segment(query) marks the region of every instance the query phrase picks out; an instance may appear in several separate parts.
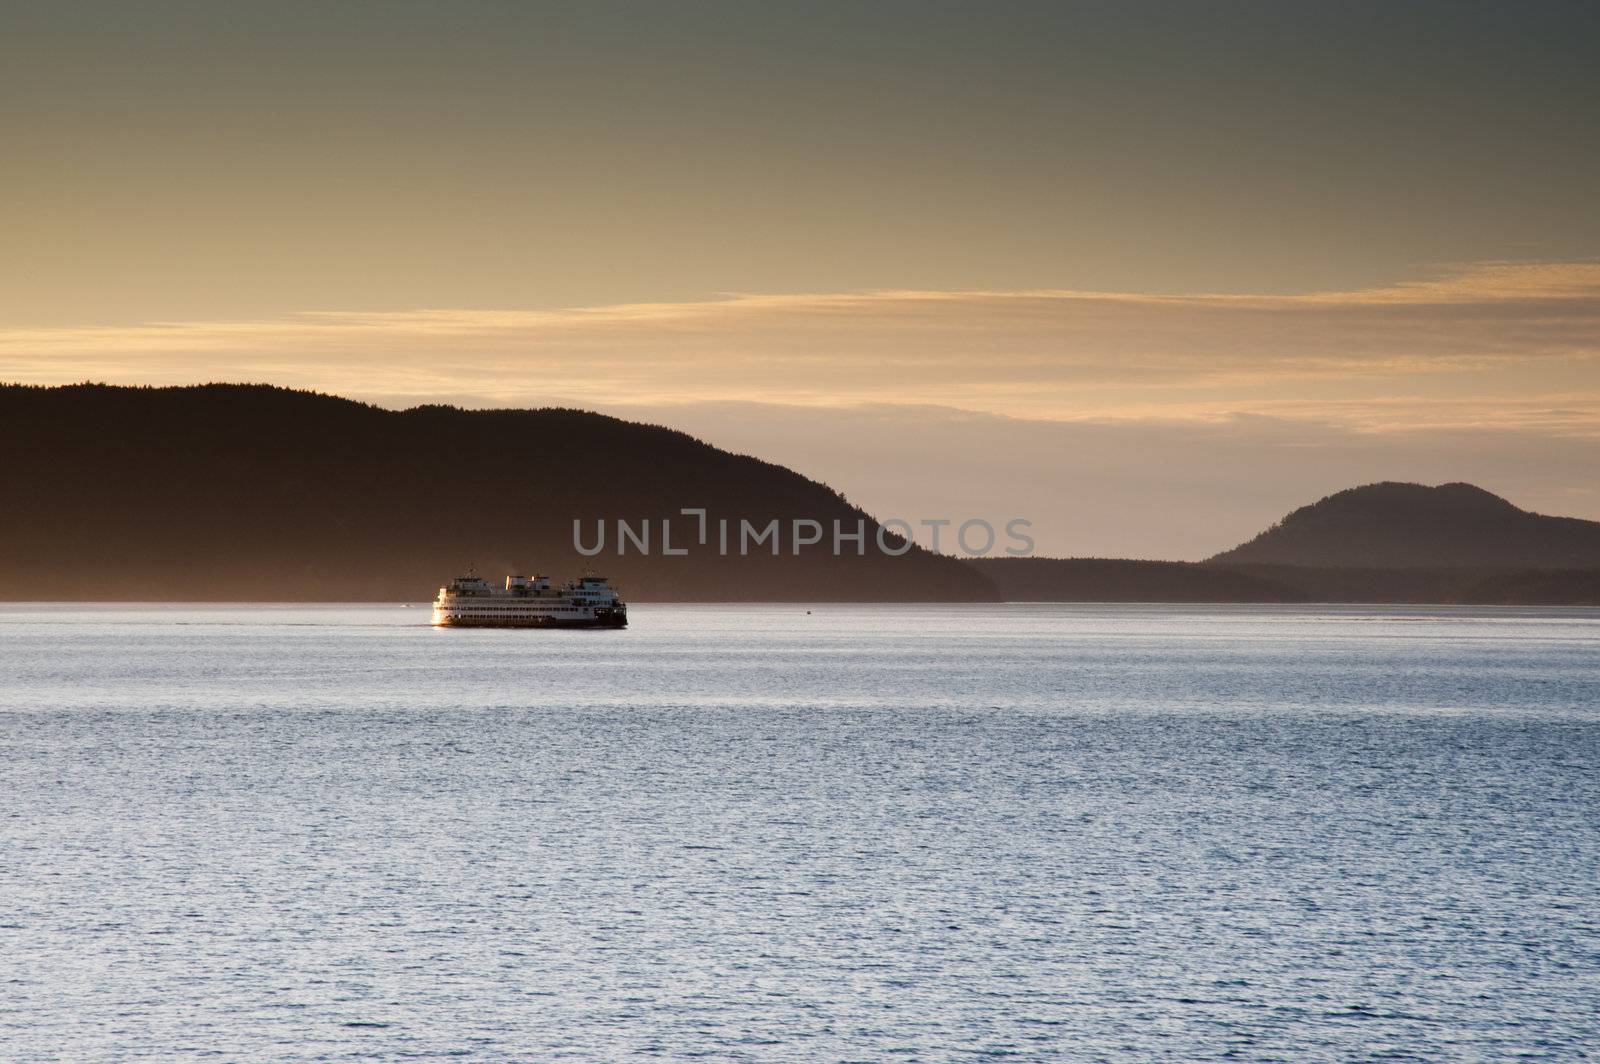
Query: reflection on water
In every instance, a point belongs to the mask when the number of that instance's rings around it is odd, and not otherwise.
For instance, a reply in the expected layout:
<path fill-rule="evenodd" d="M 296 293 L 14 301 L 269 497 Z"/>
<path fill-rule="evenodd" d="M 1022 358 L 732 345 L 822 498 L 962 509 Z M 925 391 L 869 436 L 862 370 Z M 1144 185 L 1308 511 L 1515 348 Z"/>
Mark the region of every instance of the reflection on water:
<path fill-rule="evenodd" d="M 1592 611 L 1009 606 L 895 607 L 638 606 L 628 632 L 437 631 L 422 610 L 386 606 L 146 607 L 0 606 L 0 947 L 7 959 L 0 1027 L 6 1057 L 348 1059 L 410 1055 L 872 1059 L 1014 1054 L 1027 1059 L 1575 1055 L 1594 1044 L 1600 961 L 1600 615 Z"/>

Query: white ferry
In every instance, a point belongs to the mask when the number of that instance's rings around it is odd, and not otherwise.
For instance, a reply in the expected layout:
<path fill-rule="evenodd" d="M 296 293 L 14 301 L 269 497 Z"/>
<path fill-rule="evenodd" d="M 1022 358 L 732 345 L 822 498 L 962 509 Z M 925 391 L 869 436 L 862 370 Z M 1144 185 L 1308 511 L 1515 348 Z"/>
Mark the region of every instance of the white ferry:
<path fill-rule="evenodd" d="M 489 582 L 470 573 L 440 588 L 433 606 L 433 625 L 443 627 L 592 628 L 621 628 L 627 626 L 627 610 L 616 589 L 611 587 L 605 577 L 585 575 L 577 581 L 554 587 L 545 576 L 507 576 L 503 588 L 492 587 Z"/>

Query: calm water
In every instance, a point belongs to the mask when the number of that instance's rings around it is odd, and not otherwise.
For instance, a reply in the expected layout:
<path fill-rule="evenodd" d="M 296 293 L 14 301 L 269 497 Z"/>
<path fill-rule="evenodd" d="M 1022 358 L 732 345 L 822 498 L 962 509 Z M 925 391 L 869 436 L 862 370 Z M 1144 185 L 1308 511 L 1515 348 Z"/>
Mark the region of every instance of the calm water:
<path fill-rule="evenodd" d="M 815 1059 L 1574 1059 L 1600 1050 L 1600 612 L 1495 610 L 1056 607 L 638 607 L 626 633 L 432 631 L 425 610 L 393 607 L 0 607 L 0 1058 L 383 1060 L 401 1057 Z"/>

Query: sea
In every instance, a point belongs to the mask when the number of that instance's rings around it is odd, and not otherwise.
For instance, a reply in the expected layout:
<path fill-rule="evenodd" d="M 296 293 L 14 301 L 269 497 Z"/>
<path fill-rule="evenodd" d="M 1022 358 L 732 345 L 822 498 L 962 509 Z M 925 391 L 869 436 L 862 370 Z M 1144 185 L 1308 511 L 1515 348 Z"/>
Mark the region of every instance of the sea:
<path fill-rule="evenodd" d="M 627 631 L 434 630 L 423 605 L 82 605 L 0 604 L 0 1060 L 174 1060 L 1261 1061 L 1573 1060 L 1600 1055 L 1600 610 L 1495 608 L 1040 605 L 636 605 Z"/>

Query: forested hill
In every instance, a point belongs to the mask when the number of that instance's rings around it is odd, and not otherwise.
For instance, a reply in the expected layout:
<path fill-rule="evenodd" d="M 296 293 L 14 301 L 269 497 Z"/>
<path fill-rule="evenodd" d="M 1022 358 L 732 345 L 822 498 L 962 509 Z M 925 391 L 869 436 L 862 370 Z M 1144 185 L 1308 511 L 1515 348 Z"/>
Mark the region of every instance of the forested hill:
<path fill-rule="evenodd" d="M 897 558 L 871 546 L 876 523 L 834 491 L 781 466 L 717 449 L 676 431 L 565 409 L 473 411 L 431 406 L 397 412 L 318 394 L 248 384 L 155 389 L 81 385 L 56 388 L 0 386 L 0 597 L 12 600 L 423 600 L 470 563 L 487 576 L 536 570 L 565 579 L 592 565 L 637 600 L 988 600 L 996 596 L 987 580 L 958 561 L 915 549 Z M 693 543 L 696 522 L 678 511 L 703 506 L 712 522 L 817 520 L 825 529 L 866 520 L 868 553 L 835 557 L 827 545 L 773 555 L 766 546 L 725 557 Z M 582 520 L 591 545 L 597 520 L 654 524 L 653 554 L 617 555 L 612 535 L 605 553 L 586 560 L 573 547 L 573 521 Z M 691 547 L 686 557 L 661 556 L 660 520 L 672 519 L 675 545 Z"/>
<path fill-rule="evenodd" d="M 1248 542 L 1211 558 L 1214 563 L 1366 568 L 1460 567 L 1571 570 L 1600 567 L 1600 522 L 1531 513 L 1472 484 L 1454 483 L 1431 487 L 1418 484 L 1387 482 L 1348 489 L 1297 510 Z"/>

